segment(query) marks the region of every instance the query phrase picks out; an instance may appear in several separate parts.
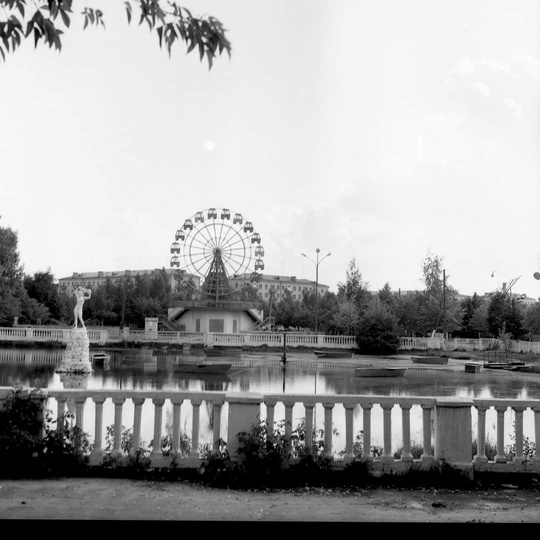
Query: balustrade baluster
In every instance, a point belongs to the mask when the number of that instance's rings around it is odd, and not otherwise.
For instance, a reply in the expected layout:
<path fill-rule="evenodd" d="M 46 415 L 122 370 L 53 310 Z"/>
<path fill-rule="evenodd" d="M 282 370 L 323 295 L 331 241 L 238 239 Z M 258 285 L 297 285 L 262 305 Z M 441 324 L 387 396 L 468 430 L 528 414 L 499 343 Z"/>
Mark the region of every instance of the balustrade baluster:
<path fill-rule="evenodd" d="M 402 461 L 407 462 L 413 461 L 413 457 L 411 453 L 410 418 L 410 411 L 412 406 L 409 404 L 401 404 L 402 416 L 402 428 L 403 446 Z"/>
<path fill-rule="evenodd" d="M 391 444 L 391 414 L 394 404 L 386 404 L 381 404 L 383 411 L 383 445 L 384 443 L 383 452 L 383 461 L 393 461 L 393 458 Z"/>
<path fill-rule="evenodd" d="M 290 440 L 292 434 L 293 412 L 293 408 L 296 402 L 292 401 L 285 400 L 283 401 L 285 408 L 285 439 Z"/>
<path fill-rule="evenodd" d="M 172 441 L 172 451 L 173 455 L 182 455 L 181 450 L 180 439 L 181 431 L 180 427 L 181 415 L 181 406 L 184 399 L 174 398 L 172 399 L 173 409 L 173 418 Z"/>
<path fill-rule="evenodd" d="M 267 437 L 271 440 L 274 434 L 275 410 L 275 406 L 277 403 L 277 399 L 265 399 L 266 413 Z"/>
<path fill-rule="evenodd" d="M 354 441 L 353 415 L 356 405 L 349 403 L 344 404 L 346 425 L 345 428 L 346 431 L 345 434 L 346 443 L 345 448 L 345 460 L 350 460 L 354 459 L 353 445 Z"/>
<path fill-rule="evenodd" d="M 507 459 L 504 453 L 504 416 L 507 406 L 496 406 L 495 409 L 497 412 L 497 453 L 495 457 L 495 462 L 500 463 L 506 463 Z"/>
<path fill-rule="evenodd" d="M 526 460 L 523 453 L 523 412 L 525 409 L 525 407 L 514 406 L 513 409 L 515 413 L 515 455 L 513 461 L 516 463 L 522 463 Z"/>
<path fill-rule="evenodd" d="M 192 445 L 190 455 L 190 457 L 197 458 L 199 457 L 199 448 L 200 426 L 200 407 L 203 400 L 195 398 L 191 400 L 192 408 Z"/>
<path fill-rule="evenodd" d="M 477 405 L 478 418 L 477 437 L 477 453 L 474 457 L 474 462 L 487 462 L 488 460 L 485 453 L 486 419 L 486 411 L 490 408 L 486 406 Z"/>
<path fill-rule="evenodd" d="M 117 457 L 121 456 L 122 453 L 121 448 L 122 426 L 122 413 L 123 403 L 125 402 L 125 398 L 116 397 L 112 400 L 114 404 L 114 440 L 113 447 L 111 455 Z"/>
<path fill-rule="evenodd" d="M 420 404 L 423 412 L 423 453 L 421 458 L 423 462 L 434 461 L 434 458 L 432 450 L 431 431 L 431 422 L 433 406 L 432 405 Z"/>
<path fill-rule="evenodd" d="M 162 428 L 162 423 L 163 407 L 165 400 L 164 398 L 152 398 L 152 402 L 154 406 L 154 429 L 153 442 L 152 457 L 160 457 L 163 455 L 161 446 Z"/>
<path fill-rule="evenodd" d="M 540 464 L 540 406 L 535 406 L 531 409 L 534 411 L 535 427 L 535 446 L 536 444 L 535 456 L 532 461 L 537 465 Z"/>
<path fill-rule="evenodd" d="M 102 443 L 103 419 L 103 405 L 106 399 L 106 396 L 94 396 L 93 400 L 95 404 L 95 426 L 94 445 L 93 449 L 91 453 L 91 460 L 94 462 L 100 462 L 103 456 Z"/>
<path fill-rule="evenodd" d="M 305 439 L 306 449 L 310 455 L 313 448 L 313 440 L 314 436 L 313 431 L 313 414 L 316 403 L 308 402 L 304 402 L 305 412 Z"/>
<path fill-rule="evenodd" d="M 86 396 L 76 396 L 75 399 L 76 416 L 75 417 L 75 424 L 82 432 L 84 429 L 84 407 L 86 400 Z"/>
<path fill-rule="evenodd" d="M 134 406 L 134 418 L 133 433 L 132 448 L 131 450 L 133 454 L 140 448 L 141 444 L 141 434 L 142 412 L 142 407 L 146 399 L 137 397 L 132 399 Z"/>
<path fill-rule="evenodd" d="M 335 403 L 323 403 L 324 411 L 324 453 L 325 457 L 333 458 L 332 437 L 333 436 L 332 429 L 333 428 L 332 421 L 332 413 Z"/>
<path fill-rule="evenodd" d="M 65 415 L 67 398 L 64 396 L 59 396 L 55 399 L 57 399 L 57 430 L 60 434 L 64 432 L 64 417 Z"/>
<path fill-rule="evenodd" d="M 213 445 L 215 450 L 218 450 L 221 430 L 221 415 L 222 403 L 218 402 L 214 402 L 213 407 Z"/>
<path fill-rule="evenodd" d="M 371 453 L 371 411 L 374 403 L 366 403 L 362 402 L 361 405 L 363 412 L 363 438 L 362 436 L 363 444 L 362 461 L 366 461 L 369 462 L 373 461 L 373 457 Z"/>

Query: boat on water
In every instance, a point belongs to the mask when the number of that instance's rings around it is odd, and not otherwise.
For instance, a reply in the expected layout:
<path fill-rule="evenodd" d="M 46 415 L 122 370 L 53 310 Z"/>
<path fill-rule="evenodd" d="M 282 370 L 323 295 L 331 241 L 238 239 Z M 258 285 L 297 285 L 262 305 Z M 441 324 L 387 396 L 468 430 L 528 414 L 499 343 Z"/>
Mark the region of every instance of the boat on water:
<path fill-rule="evenodd" d="M 352 358 L 354 354 L 350 351 L 346 350 L 314 350 L 314 354 L 319 358 Z"/>
<path fill-rule="evenodd" d="M 228 373 L 233 364 L 227 363 L 215 363 L 209 364 L 203 363 L 195 364 L 185 363 L 183 364 L 176 364 L 174 367 L 174 371 L 179 373 L 212 374 L 218 374 L 222 375 Z"/>
<path fill-rule="evenodd" d="M 403 377 L 407 369 L 407 368 L 390 367 L 359 367 L 355 369 L 355 377 Z"/>
<path fill-rule="evenodd" d="M 236 348 L 216 348 L 211 347 L 203 349 L 206 356 L 212 356 L 210 357 L 219 356 L 241 356 L 242 349 Z"/>
<path fill-rule="evenodd" d="M 434 356 L 412 356 L 411 359 L 413 363 L 427 364 L 438 365 L 446 365 L 448 362 L 448 357 Z"/>
<path fill-rule="evenodd" d="M 498 369 L 503 370 L 518 371 L 530 369 L 530 366 L 526 365 L 523 361 L 514 360 L 512 361 L 487 361 L 483 363 L 483 368 L 488 369 Z"/>
<path fill-rule="evenodd" d="M 110 363 L 111 356 L 106 353 L 102 352 L 92 353 L 92 361 L 95 365 L 99 365 L 101 366 Z"/>

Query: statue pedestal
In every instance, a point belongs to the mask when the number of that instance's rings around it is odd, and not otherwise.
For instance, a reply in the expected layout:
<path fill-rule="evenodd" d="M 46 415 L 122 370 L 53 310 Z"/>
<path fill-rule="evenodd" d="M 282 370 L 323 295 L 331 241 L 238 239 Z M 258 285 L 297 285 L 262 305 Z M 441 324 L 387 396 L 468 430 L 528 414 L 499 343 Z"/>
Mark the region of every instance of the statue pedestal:
<path fill-rule="evenodd" d="M 74 328 L 71 330 L 70 339 L 65 350 L 62 362 L 56 371 L 62 373 L 89 373 L 93 372 L 92 366 L 89 353 L 89 340 L 86 329 L 87 328 Z"/>

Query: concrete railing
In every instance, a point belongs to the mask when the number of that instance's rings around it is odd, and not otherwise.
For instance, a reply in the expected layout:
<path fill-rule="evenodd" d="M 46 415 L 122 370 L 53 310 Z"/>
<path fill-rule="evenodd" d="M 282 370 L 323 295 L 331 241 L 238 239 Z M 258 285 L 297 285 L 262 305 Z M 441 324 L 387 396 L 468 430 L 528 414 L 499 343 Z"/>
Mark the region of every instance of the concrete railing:
<path fill-rule="evenodd" d="M 499 339 L 492 338 L 476 339 L 454 338 L 446 340 L 436 337 L 432 338 L 414 337 L 405 337 L 400 339 L 400 350 L 426 350 L 430 349 L 452 351 L 450 350 L 473 351 L 479 351 L 505 348 Z M 525 341 L 511 340 L 509 350 L 512 352 L 528 352 L 540 354 L 540 342 L 536 341 Z"/>
<path fill-rule="evenodd" d="M 152 466 L 161 467 L 174 463 L 184 467 L 198 467 L 203 461 L 202 448 L 216 446 L 220 439 L 227 442 L 229 453 L 234 459 L 238 446 L 237 433 L 248 432 L 263 419 L 268 426 L 283 425 L 285 437 L 290 437 L 301 418 L 305 420 L 306 433 L 312 433 L 315 427 L 324 429 L 324 452 L 337 467 L 356 459 L 355 444 L 357 434 L 362 433 L 362 447 L 370 450 L 363 453 L 361 459 L 370 463 L 373 469 L 386 472 L 403 472 L 415 465 L 422 469 L 431 467 L 441 461 L 469 471 L 520 472 L 540 472 L 540 454 L 524 455 L 525 417 L 530 441 L 540 442 L 540 400 L 484 399 L 437 397 L 405 397 L 364 395 L 259 394 L 217 392 L 63 389 L 40 391 L 53 417 L 62 418 L 68 410 L 74 414 L 75 424 L 88 434 L 93 446 L 89 461 L 95 465 L 101 463 L 105 457 L 104 434 L 108 425 L 114 425 L 114 438 L 110 455 L 121 456 L 121 434 L 126 425 L 132 429 L 134 450 L 140 447 L 143 441 L 161 441 L 166 432 L 172 438 L 170 455 L 164 456 L 160 444 L 153 445 L 150 457 Z M 496 414 L 495 433 L 497 453 L 493 460 L 488 460 L 485 451 L 489 414 Z M 423 453 L 420 458 L 413 458 L 411 450 L 415 437 L 412 430 L 419 433 Z M 515 455 L 510 460 L 504 455 L 508 440 L 515 441 Z M 183 435 L 191 439 L 191 451 L 184 454 L 181 443 Z M 0 388 L 0 402 L 11 392 L 10 388 Z M 402 449 L 400 458 L 396 459 L 393 454 L 398 447 Z M 477 440 L 477 453 L 473 457 L 473 440 Z M 315 443 L 309 438 L 306 443 L 308 447 Z M 380 451 L 375 451 L 377 441 Z"/>
<path fill-rule="evenodd" d="M 356 346 L 355 336 L 319 335 L 304 333 L 287 333 L 286 338 L 284 333 L 265 332 L 253 333 L 199 333 L 164 331 L 153 331 L 122 329 L 109 329 L 103 330 L 87 328 L 90 344 L 111 345 L 125 342 L 132 343 L 156 343 L 176 345 L 191 344 L 258 347 L 262 346 L 275 347 L 283 347 L 285 339 L 288 347 L 352 348 Z M 47 327 L 14 327 L 12 328 L 0 328 L 0 341 L 25 342 L 56 342 L 64 344 L 69 341 L 71 328 L 60 329 Z"/>
<path fill-rule="evenodd" d="M 128 343 L 154 343 L 176 345 L 190 344 L 226 346 L 267 347 L 282 348 L 285 342 L 287 347 L 292 348 L 302 347 L 318 348 L 352 349 L 357 346 L 355 336 L 311 334 L 302 332 L 297 333 L 269 332 L 239 333 L 207 333 L 133 330 L 127 329 L 103 329 L 87 328 L 90 344 L 109 345 Z M 440 338 L 401 337 L 399 350 L 452 350 L 479 351 L 503 347 L 498 339 L 470 339 L 454 338 L 446 341 Z M 56 342 L 64 345 L 70 338 L 70 328 L 33 327 L 13 327 L 11 328 L 0 328 L 0 341 L 8 341 L 16 343 L 31 342 Z M 540 342 L 526 341 L 511 341 L 510 348 L 511 352 L 528 352 L 540 354 Z"/>

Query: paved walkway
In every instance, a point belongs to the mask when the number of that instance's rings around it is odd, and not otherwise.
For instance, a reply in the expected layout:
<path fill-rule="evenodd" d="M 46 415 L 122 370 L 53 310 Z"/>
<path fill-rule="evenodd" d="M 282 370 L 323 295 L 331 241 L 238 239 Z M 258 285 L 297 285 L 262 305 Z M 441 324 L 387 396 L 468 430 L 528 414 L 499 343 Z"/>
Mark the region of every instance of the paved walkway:
<path fill-rule="evenodd" d="M 300 522 L 307 525 L 326 522 L 429 523 L 540 523 L 540 489 L 519 489 L 515 486 L 503 486 L 500 490 L 480 491 L 374 489 L 354 491 L 335 491 L 313 488 L 295 492 L 252 492 L 216 489 L 180 482 L 157 482 L 123 479 L 84 479 L 71 478 L 38 480 L 0 480 L 0 520 L 70 520 L 179 521 L 215 522 L 256 521 L 282 523 Z"/>

